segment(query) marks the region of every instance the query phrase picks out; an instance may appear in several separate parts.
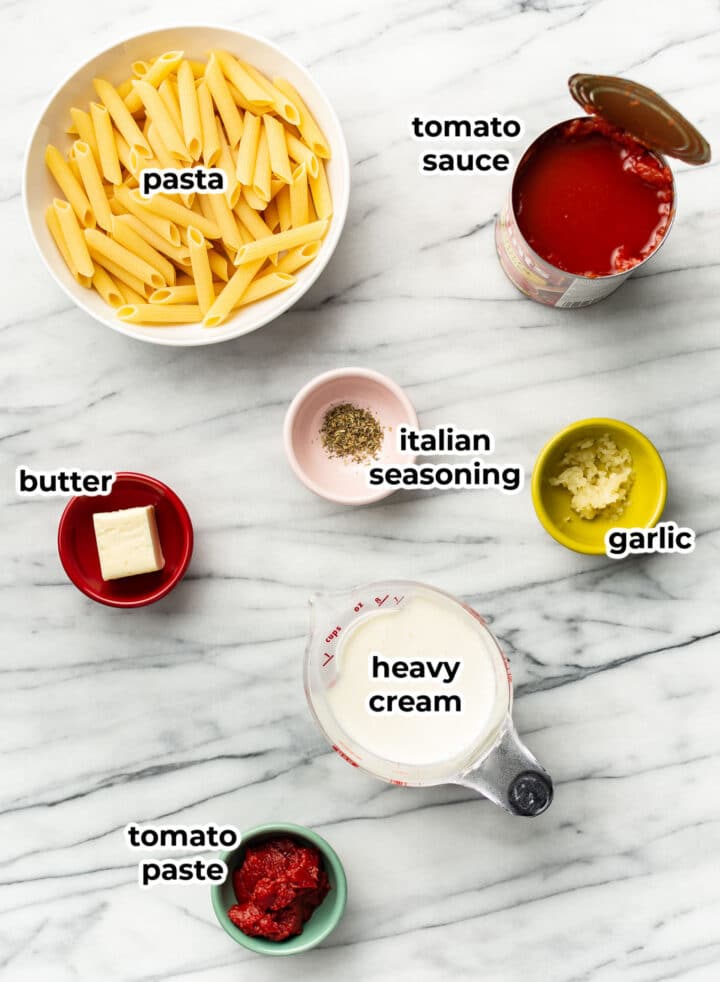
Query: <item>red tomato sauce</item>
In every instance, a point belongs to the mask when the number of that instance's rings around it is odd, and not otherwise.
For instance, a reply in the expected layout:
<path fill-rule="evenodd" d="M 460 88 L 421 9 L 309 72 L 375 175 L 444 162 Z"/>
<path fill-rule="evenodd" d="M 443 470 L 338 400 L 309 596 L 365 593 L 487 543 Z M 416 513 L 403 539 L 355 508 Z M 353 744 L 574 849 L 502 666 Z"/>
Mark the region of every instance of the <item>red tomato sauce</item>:
<path fill-rule="evenodd" d="M 247 847 L 242 865 L 233 873 L 233 886 L 238 903 L 228 910 L 229 919 L 246 935 L 280 941 L 301 934 L 304 925 L 325 898 L 330 889 L 328 878 L 323 868 L 319 850 L 312 846 L 299 843 L 288 837 L 279 837 L 265 841 L 257 847 Z"/>
<path fill-rule="evenodd" d="M 591 277 L 605 276 L 634 268 L 656 249 L 669 226 L 673 200 L 672 172 L 659 158 L 627 133 L 595 117 L 568 121 L 551 130 L 538 140 L 521 163 L 513 187 L 513 204 L 520 231 L 533 250 L 549 263 L 569 273 Z"/>

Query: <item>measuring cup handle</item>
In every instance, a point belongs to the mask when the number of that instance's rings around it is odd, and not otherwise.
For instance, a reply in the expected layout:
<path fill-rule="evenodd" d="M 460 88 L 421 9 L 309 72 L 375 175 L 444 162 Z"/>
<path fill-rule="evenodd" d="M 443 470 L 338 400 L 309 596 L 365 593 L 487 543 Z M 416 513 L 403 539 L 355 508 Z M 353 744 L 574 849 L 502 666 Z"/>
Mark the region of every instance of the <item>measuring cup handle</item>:
<path fill-rule="evenodd" d="M 462 774 L 456 783 L 478 791 L 513 814 L 528 817 L 535 817 L 547 810 L 553 800 L 553 783 L 549 775 L 520 740 L 511 719 L 508 718 L 500 741 L 488 756 Z"/>

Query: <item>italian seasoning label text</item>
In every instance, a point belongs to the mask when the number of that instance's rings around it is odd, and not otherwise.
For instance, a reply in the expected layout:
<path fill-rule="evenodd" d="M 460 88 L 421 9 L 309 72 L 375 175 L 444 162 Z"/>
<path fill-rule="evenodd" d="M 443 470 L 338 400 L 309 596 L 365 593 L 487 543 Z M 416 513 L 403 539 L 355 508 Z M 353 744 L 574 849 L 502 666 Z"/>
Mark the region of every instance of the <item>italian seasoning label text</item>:
<path fill-rule="evenodd" d="M 411 121 L 412 136 L 416 140 L 473 141 L 514 141 L 520 138 L 523 132 L 523 124 L 515 118 L 494 115 L 474 120 L 463 118 L 424 119 L 416 115 Z M 511 167 L 512 157 L 508 152 L 466 151 L 457 152 L 424 152 L 419 159 L 420 173 L 470 173 L 507 172 Z"/>
<path fill-rule="evenodd" d="M 427 489 L 458 488 L 493 489 L 506 494 L 515 494 L 522 490 L 524 483 L 524 468 L 519 465 L 491 465 L 477 457 L 462 465 L 426 463 L 418 464 L 412 463 L 402 467 L 391 465 L 374 465 L 368 469 L 368 482 L 370 486 L 384 486 Z M 432 429 L 417 429 L 403 425 L 397 429 L 397 448 L 401 454 L 430 456 L 486 455 L 494 453 L 495 443 L 493 435 L 486 431 L 469 431 L 450 426 L 442 426 Z"/>

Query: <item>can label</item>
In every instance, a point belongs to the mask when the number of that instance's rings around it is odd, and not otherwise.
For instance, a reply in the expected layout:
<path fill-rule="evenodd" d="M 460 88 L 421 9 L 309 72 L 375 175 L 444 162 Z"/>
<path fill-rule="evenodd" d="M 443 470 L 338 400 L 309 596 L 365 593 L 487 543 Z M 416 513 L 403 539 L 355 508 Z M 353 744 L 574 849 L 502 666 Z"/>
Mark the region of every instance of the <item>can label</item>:
<path fill-rule="evenodd" d="M 496 221 L 496 247 L 499 260 L 504 271 L 515 287 L 534 301 L 550 306 L 567 309 L 588 306 L 606 297 L 616 290 L 632 271 L 610 277 L 592 278 L 575 276 L 548 263 L 531 250 L 519 229 L 513 213 L 512 202 L 510 198 Z"/>
<path fill-rule="evenodd" d="M 606 297 L 616 290 L 626 277 L 617 275 L 610 278 L 600 278 L 596 279 L 586 278 L 575 278 L 554 306 L 567 309 L 587 306 Z"/>

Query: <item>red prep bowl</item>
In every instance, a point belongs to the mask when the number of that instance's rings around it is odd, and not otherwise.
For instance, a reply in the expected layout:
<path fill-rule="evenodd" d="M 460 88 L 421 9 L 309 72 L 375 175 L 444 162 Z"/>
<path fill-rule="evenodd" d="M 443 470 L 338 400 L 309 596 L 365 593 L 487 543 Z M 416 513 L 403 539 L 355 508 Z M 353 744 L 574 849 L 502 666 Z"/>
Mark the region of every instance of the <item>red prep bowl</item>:
<path fill-rule="evenodd" d="M 155 602 L 170 592 L 186 572 L 193 551 L 193 527 L 186 508 L 174 492 L 162 482 L 146 475 L 130 472 L 118 472 L 110 494 L 106 496 L 77 496 L 69 501 L 62 515 L 58 531 L 58 551 L 64 569 L 70 579 L 85 595 L 98 602 L 110 606 L 127 608 L 144 606 Z M 165 560 L 164 568 L 158 571 L 106 582 L 102 579 L 92 517 L 95 513 L 154 505 L 159 538 Z"/>

